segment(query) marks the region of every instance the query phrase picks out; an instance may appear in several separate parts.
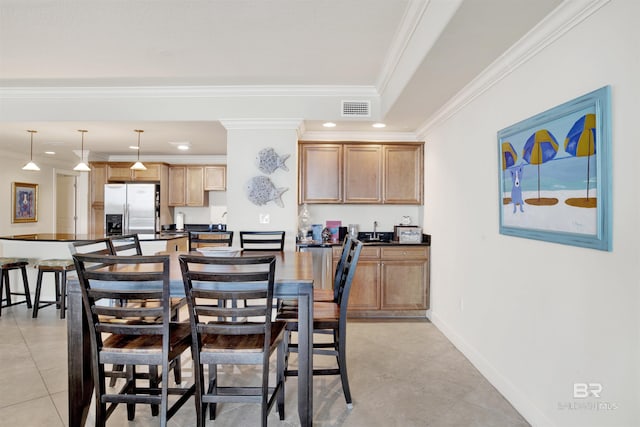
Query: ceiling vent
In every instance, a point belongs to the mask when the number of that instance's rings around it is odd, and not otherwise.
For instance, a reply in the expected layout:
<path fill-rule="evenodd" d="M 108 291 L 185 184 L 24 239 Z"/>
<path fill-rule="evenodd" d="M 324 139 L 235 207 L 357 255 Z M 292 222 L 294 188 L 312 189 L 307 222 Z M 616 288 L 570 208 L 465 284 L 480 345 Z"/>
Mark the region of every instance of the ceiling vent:
<path fill-rule="evenodd" d="M 342 117 L 370 117 L 370 101 L 342 101 Z"/>

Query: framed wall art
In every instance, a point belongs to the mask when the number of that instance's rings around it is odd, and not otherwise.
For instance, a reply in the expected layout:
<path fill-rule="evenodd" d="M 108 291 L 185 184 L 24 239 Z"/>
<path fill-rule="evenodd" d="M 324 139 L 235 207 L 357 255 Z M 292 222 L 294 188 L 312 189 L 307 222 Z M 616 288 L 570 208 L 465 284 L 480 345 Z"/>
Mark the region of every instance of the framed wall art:
<path fill-rule="evenodd" d="M 610 87 L 606 86 L 498 131 L 499 177 L 499 217 L 501 234 L 611 251 L 611 136 Z"/>
<path fill-rule="evenodd" d="M 12 182 L 12 223 L 18 223 L 37 222 L 38 184 L 16 182 Z"/>

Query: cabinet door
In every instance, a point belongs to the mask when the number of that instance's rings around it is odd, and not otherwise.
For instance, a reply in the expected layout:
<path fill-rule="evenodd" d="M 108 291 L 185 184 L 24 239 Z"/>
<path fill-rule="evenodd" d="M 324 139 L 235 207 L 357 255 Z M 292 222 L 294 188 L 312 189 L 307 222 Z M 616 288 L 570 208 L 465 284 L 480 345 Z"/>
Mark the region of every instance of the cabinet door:
<path fill-rule="evenodd" d="M 339 144 L 300 144 L 299 188 L 299 203 L 342 203 L 342 146 Z"/>
<path fill-rule="evenodd" d="M 114 164 L 107 164 L 107 181 L 119 181 L 123 182 L 132 180 L 132 172 L 130 168 L 131 165 L 127 163 L 118 163 Z"/>
<path fill-rule="evenodd" d="M 201 166 L 186 166 L 186 206 L 205 206 L 208 202 L 208 196 L 206 199 L 207 203 L 205 203 L 204 178 L 204 168 Z"/>
<path fill-rule="evenodd" d="M 133 170 L 133 177 L 134 181 L 160 181 L 161 177 L 161 164 L 153 164 L 145 163 L 146 170 Z"/>
<path fill-rule="evenodd" d="M 380 309 L 380 282 L 381 278 L 380 271 L 380 263 L 376 260 L 364 260 L 360 259 L 358 262 L 356 272 L 354 276 L 349 297 L 349 301 L 348 306 L 349 310 L 376 310 Z"/>
<path fill-rule="evenodd" d="M 168 206 L 185 206 L 186 200 L 186 167 L 182 166 L 171 166 L 169 169 L 169 174 L 168 185 L 169 189 L 168 194 Z"/>
<path fill-rule="evenodd" d="M 404 261 L 382 261 L 381 266 L 382 283 L 381 288 L 381 309 L 385 310 L 423 310 L 428 308 L 428 260 L 408 260 Z"/>
<path fill-rule="evenodd" d="M 384 203 L 393 204 L 422 204 L 423 196 L 423 144 L 417 145 L 412 144 L 402 145 L 384 145 Z"/>
<path fill-rule="evenodd" d="M 218 166 L 204 166 L 204 191 L 226 191 L 226 166 L 222 165 Z"/>
<path fill-rule="evenodd" d="M 89 227 L 90 232 L 94 234 L 102 234 L 104 230 L 104 186 L 107 181 L 107 165 L 104 163 L 91 163 L 90 182 L 90 204 Z"/>
<path fill-rule="evenodd" d="M 344 203 L 382 203 L 382 172 L 381 149 L 381 145 L 365 145 L 355 144 L 351 145 L 347 144 L 344 148 Z"/>

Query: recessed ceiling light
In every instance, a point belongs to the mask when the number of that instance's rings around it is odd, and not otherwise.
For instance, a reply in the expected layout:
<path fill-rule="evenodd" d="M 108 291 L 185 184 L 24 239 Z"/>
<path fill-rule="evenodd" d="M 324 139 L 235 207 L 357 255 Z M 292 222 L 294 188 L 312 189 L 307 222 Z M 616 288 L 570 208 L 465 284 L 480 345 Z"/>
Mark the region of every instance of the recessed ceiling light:
<path fill-rule="evenodd" d="M 376 123 L 372 124 L 372 127 L 377 128 L 382 128 L 386 127 L 386 124 L 382 123 Z"/>
<path fill-rule="evenodd" d="M 45 151 L 45 154 L 50 155 L 54 155 L 57 154 L 53 151 Z"/>
<path fill-rule="evenodd" d="M 329 128 L 337 127 L 336 126 L 336 124 L 332 122 L 327 122 L 323 123 L 323 126 Z"/>
<path fill-rule="evenodd" d="M 134 150 L 138 150 L 139 148 L 136 146 L 129 146 L 130 149 Z"/>
<path fill-rule="evenodd" d="M 168 143 L 178 149 L 178 150 L 185 151 L 189 150 L 191 146 L 191 143 L 188 141 L 176 141 L 174 142 L 170 141 Z"/>

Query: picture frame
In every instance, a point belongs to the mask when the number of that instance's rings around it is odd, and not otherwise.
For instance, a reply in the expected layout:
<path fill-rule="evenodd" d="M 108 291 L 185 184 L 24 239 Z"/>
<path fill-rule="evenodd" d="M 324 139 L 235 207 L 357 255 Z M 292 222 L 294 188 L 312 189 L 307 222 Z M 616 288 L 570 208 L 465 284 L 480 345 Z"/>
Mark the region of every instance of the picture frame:
<path fill-rule="evenodd" d="M 611 137 L 610 86 L 605 86 L 503 129 L 497 132 L 498 151 L 499 229 L 500 234 L 608 251 L 612 251 L 611 180 Z"/>
<path fill-rule="evenodd" d="M 21 182 L 12 182 L 12 223 L 23 223 L 38 222 L 38 184 L 25 183 Z"/>

